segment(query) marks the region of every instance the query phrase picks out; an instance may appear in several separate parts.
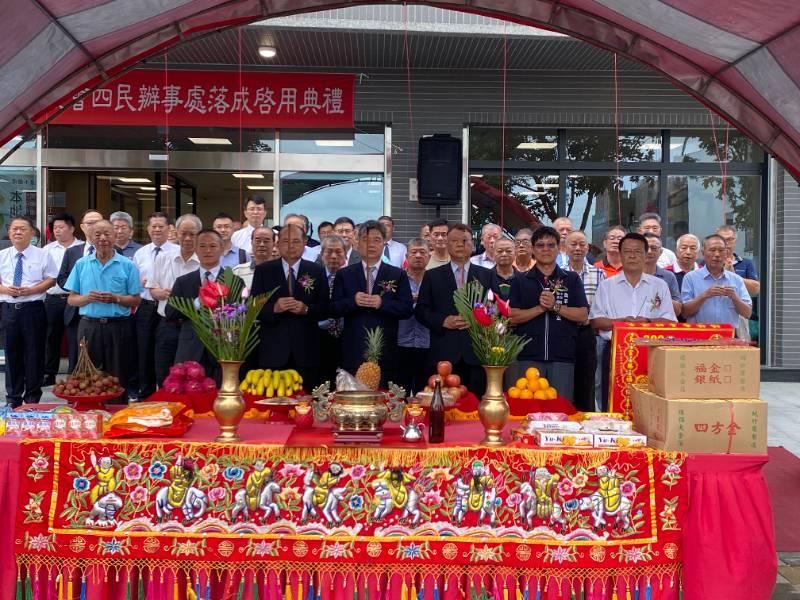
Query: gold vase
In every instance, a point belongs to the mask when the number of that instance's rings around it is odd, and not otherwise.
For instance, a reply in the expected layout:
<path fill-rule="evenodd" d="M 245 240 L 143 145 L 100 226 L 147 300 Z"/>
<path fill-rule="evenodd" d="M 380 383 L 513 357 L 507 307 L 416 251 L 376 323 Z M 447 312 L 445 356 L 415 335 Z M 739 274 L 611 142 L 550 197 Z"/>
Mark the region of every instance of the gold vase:
<path fill-rule="evenodd" d="M 239 389 L 239 374 L 241 361 L 220 360 L 219 363 L 222 370 L 222 376 L 221 385 L 213 405 L 214 414 L 219 424 L 219 434 L 216 439 L 217 442 L 229 443 L 241 441 L 238 432 L 238 425 L 242 418 L 245 411 L 245 404 Z"/>
<path fill-rule="evenodd" d="M 485 436 L 480 444 L 488 446 L 498 446 L 503 445 L 502 433 L 509 416 L 509 407 L 503 392 L 503 376 L 507 366 L 493 366 L 483 365 L 487 378 L 486 393 L 482 396 L 478 411 L 480 419 L 485 431 Z"/>

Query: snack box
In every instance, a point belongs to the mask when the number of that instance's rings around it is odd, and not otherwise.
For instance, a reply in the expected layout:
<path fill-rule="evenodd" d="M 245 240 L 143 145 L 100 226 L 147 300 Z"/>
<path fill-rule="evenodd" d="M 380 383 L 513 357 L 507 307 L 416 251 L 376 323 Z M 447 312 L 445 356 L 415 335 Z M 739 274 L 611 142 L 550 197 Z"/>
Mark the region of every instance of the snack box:
<path fill-rule="evenodd" d="M 538 412 L 534 413 L 530 413 L 526 416 L 528 421 L 548 421 L 563 422 L 568 420 L 568 416 L 566 413 L 558 412 Z"/>
<path fill-rule="evenodd" d="M 8 412 L 3 417 L 5 425 L 3 434 L 9 437 L 26 438 L 55 438 L 78 439 L 100 439 L 103 434 L 102 415 L 95 413 L 87 413 L 71 412 L 57 413 L 49 411 L 33 411 L 28 410 L 17 412 Z"/>
<path fill-rule="evenodd" d="M 541 447 L 582 448 L 593 448 L 594 438 L 593 434 L 579 431 L 560 430 L 535 430 L 534 435 L 536 444 Z"/>
<path fill-rule="evenodd" d="M 549 421 L 529 420 L 527 423 L 527 431 L 531 433 L 535 432 L 537 430 L 550 430 L 573 431 L 581 431 L 581 425 L 579 422 L 565 421 Z"/>
<path fill-rule="evenodd" d="M 594 448 L 635 448 L 647 446 L 647 436 L 634 432 L 629 433 L 594 431 Z"/>
<path fill-rule="evenodd" d="M 593 419 L 584 421 L 581 423 L 583 431 L 594 432 L 601 432 L 610 433 L 614 432 L 621 433 L 630 433 L 633 431 L 632 422 L 630 421 L 619 419 Z"/>

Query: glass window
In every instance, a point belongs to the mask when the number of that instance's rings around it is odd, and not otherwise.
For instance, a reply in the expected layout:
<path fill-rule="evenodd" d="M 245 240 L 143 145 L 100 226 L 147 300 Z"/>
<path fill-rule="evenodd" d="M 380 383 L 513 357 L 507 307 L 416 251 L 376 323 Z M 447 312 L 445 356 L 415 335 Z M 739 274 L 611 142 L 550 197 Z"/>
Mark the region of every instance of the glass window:
<path fill-rule="evenodd" d="M 670 161 L 687 163 L 706 162 L 764 162 L 764 151 L 753 142 L 737 131 L 719 128 L 714 131 L 708 130 L 687 132 L 673 131 L 670 138 Z"/>
<path fill-rule="evenodd" d="M 618 178 L 614 175 L 585 175 L 573 174 L 568 176 L 567 184 L 565 212 L 571 219 L 575 228 L 584 230 L 594 245 L 600 247 L 603 236 L 608 226 L 620 224 L 628 230 L 635 230 L 638 226 L 638 216 L 644 212 L 658 212 L 659 177 L 655 175 L 625 175 Z"/>
<path fill-rule="evenodd" d="M 557 131 L 553 130 L 542 131 L 538 130 L 513 128 L 505 128 L 505 153 L 501 153 L 503 134 L 502 129 L 496 127 L 488 128 L 470 127 L 469 152 L 471 160 L 501 160 L 501 154 L 508 161 L 558 161 L 558 136 Z"/>
<path fill-rule="evenodd" d="M 740 256 L 749 258 L 759 266 L 761 177 L 756 175 L 726 177 L 724 190 L 722 177 L 715 175 L 692 176 L 677 175 L 668 177 L 667 214 L 664 243 L 670 242 L 671 248 L 679 236 L 689 232 L 701 239 L 713 233 L 722 223 L 734 226 L 738 232 L 735 252 Z"/>
<path fill-rule="evenodd" d="M 591 162 L 616 162 L 617 147 L 615 141 L 615 134 L 613 130 L 567 130 L 567 158 L 571 160 Z M 620 134 L 619 139 L 619 148 L 620 162 L 659 162 L 662 158 L 662 139 L 659 132 L 636 132 Z"/>
<path fill-rule="evenodd" d="M 384 131 L 382 125 L 380 129 L 374 128 L 365 130 L 351 131 L 318 130 L 312 131 L 281 130 L 281 153 L 316 154 L 384 154 Z"/>
<path fill-rule="evenodd" d="M 7 238 L 7 228 L 10 222 L 10 218 L 16 216 L 27 216 L 35 221 L 37 212 L 36 207 L 36 170 L 32 167 L 0 167 L 0 239 Z"/>
<path fill-rule="evenodd" d="M 557 210 L 559 179 L 557 175 L 546 174 L 506 176 L 504 184 L 504 194 L 500 193 L 500 175 L 489 175 L 482 177 L 470 176 L 471 220 L 471 227 L 478 232 L 485 223 L 501 223 L 506 230 L 514 232 L 523 227 L 529 227 L 538 223 L 549 225 L 559 215 Z"/>
<path fill-rule="evenodd" d="M 280 223 L 287 213 L 299 213 L 307 215 L 313 225 L 325 220 L 333 222 L 339 217 L 348 215 L 356 224 L 371 219 L 376 219 L 383 214 L 383 201 L 384 193 L 383 173 L 367 173 L 363 174 L 343 173 L 281 172 L 281 183 L 280 187 L 281 201 Z"/>

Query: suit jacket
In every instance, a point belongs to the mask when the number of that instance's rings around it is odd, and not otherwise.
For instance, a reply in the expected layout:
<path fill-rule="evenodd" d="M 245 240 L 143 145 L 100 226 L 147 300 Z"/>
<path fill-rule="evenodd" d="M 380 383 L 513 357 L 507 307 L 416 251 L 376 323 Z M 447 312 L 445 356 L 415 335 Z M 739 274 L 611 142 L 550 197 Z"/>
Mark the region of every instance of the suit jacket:
<path fill-rule="evenodd" d="M 380 262 L 371 294 L 381 293 L 382 300 L 380 308 L 375 309 L 356 306 L 355 297 L 356 292 L 366 292 L 367 285 L 363 266 L 360 262 L 341 269 L 336 273 L 331 310 L 335 316 L 344 318 L 342 337 L 342 366 L 347 370 L 353 372 L 363 360 L 366 343 L 365 330 L 380 326 L 384 329 L 384 338 L 383 359 L 389 362 L 393 361 L 396 355 L 398 324 L 400 320 L 408 318 L 413 315 L 413 303 L 409 281 L 406 273 L 397 267 Z M 381 292 L 383 282 L 395 282 L 395 291 L 388 290 Z"/>
<path fill-rule="evenodd" d="M 64 254 L 57 278 L 58 285 L 63 289 L 71 272 L 78 260 L 84 256 L 84 252 L 85 242 L 68 248 Z M 68 326 L 79 321 L 79 308 L 71 305 L 67 304 L 64 311 L 64 324 Z"/>
<path fill-rule="evenodd" d="M 479 361 L 473 352 L 470 338 L 467 330 L 455 330 L 443 328 L 445 317 L 458 314 L 454 304 L 453 295 L 458 288 L 452 268 L 452 262 L 448 264 L 426 271 L 419 293 L 415 313 L 417 320 L 430 329 L 430 345 L 429 358 L 432 362 L 447 360 L 455 364 L 462 360 L 471 365 L 478 365 Z M 491 271 L 478 265 L 470 264 L 466 281 L 478 280 L 488 290 L 492 284 Z"/>
<path fill-rule="evenodd" d="M 292 297 L 301 301 L 308 306 L 308 312 L 302 316 L 287 312 L 275 314 L 274 308 L 278 298 L 290 296 L 282 260 L 278 259 L 263 263 L 255 268 L 250 294 L 256 295 L 276 290 L 263 308 L 259 316 L 260 327 L 259 366 L 263 368 L 281 368 L 292 360 L 296 365 L 309 366 L 318 366 L 320 359 L 320 331 L 317 323 L 328 315 L 329 296 L 328 282 L 324 268 L 310 261 L 301 259 L 299 265 Z M 313 279 L 313 285 L 303 287 L 300 282 L 304 277 Z"/>

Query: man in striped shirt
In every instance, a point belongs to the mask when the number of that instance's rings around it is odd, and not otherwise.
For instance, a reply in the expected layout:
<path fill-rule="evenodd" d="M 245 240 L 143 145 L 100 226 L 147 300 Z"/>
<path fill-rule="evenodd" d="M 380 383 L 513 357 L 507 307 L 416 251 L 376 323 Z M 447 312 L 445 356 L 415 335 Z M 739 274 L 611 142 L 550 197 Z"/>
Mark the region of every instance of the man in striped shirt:
<path fill-rule="evenodd" d="M 579 410 L 588 411 L 595 411 L 595 388 L 598 384 L 596 375 L 598 362 L 597 345 L 598 337 L 587 320 L 579 325 L 576 342 L 576 353 L 574 375 L 574 403 Z M 568 233 L 564 244 L 570 261 L 565 265 L 564 270 L 577 272 L 584 286 L 585 294 L 591 308 L 598 285 L 606 278 L 603 270 L 590 264 L 587 259 L 589 248 L 589 243 L 583 231 L 578 230 Z"/>

